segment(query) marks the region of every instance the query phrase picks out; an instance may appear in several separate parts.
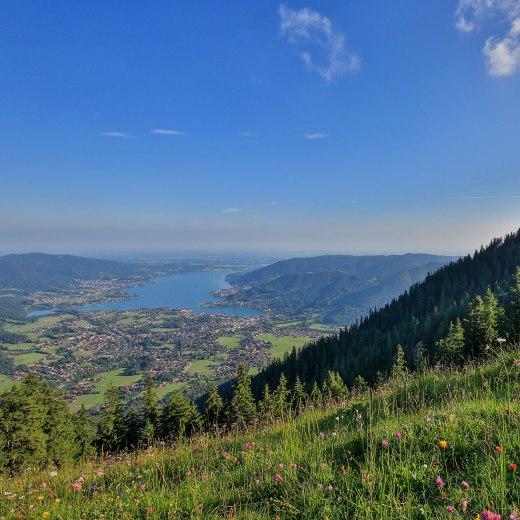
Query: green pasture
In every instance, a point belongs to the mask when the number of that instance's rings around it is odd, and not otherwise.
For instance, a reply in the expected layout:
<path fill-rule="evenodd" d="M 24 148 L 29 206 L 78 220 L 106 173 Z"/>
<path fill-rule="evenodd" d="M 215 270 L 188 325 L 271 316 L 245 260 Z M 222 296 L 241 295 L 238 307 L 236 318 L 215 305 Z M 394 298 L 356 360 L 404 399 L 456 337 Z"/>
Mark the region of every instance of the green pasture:
<path fill-rule="evenodd" d="M 263 333 L 255 336 L 258 340 L 266 341 L 272 344 L 272 347 L 268 350 L 274 358 L 281 358 L 287 352 L 291 351 L 293 347 L 299 348 L 303 346 L 311 340 L 311 338 L 306 336 L 304 337 L 300 337 L 284 336 L 278 337 L 270 333 Z"/>
<path fill-rule="evenodd" d="M 224 336 L 220 337 L 217 339 L 217 343 L 223 346 L 225 346 L 229 348 L 235 348 L 240 346 L 240 341 L 243 337 L 240 335 L 236 334 L 232 336 Z"/>

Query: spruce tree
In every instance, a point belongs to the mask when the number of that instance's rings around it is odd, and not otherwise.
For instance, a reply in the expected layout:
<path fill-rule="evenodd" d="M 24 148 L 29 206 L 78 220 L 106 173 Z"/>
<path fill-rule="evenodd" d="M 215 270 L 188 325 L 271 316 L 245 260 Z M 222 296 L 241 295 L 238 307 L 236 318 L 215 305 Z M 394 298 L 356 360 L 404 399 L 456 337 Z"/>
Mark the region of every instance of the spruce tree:
<path fill-rule="evenodd" d="M 161 437 L 170 440 L 179 437 L 188 436 L 200 428 L 201 422 L 200 414 L 195 406 L 180 392 L 174 392 L 168 400 L 162 411 L 160 425 Z"/>
<path fill-rule="evenodd" d="M 395 360 L 391 370 L 390 378 L 393 383 L 400 384 L 404 383 L 408 378 L 408 374 L 404 350 L 399 343 L 397 346 Z"/>
<path fill-rule="evenodd" d="M 276 418 L 282 418 L 286 416 L 288 410 L 289 404 L 288 400 L 290 393 L 287 387 L 287 379 L 283 372 L 280 377 L 278 385 L 273 394 L 272 403 L 273 416 Z"/>
<path fill-rule="evenodd" d="M 266 382 L 263 392 L 262 397 L 259 403 L 259 410 L 263 416 L 272 416 L 272 395 L 269 386 Z"/>
<path fill-rule="evenodd" d="M 105 393 L 102 408 L 102 414 L 101 419 L 98 424 L 98 440 L 102 450 L 115 451 L 123 447 L 125 431 L 124 432 L 125 420 L 123 394 L 120 387 L 114 386 L 110 383 Z"/>
<path fill-rule="evenodd" d="M 450 322 L 447 336 L 437 342 L 437 348 L 436 359 L 442 363 L 451 364 L 461 364 L 464 360 L 465 343 L 464 330 L 460 319 L 457 319 L 456 323 Z"/>
<path fill-rule="evenodd" d="M 206 421 L 209 426 L 218 425 L 223 409 L 223 400 L 219 394 L 217 386 L 215 382 L 212 382 L 210 386 L 210 390 L 206 401 L 204 411 L 205 411 Z"/>
<path fill-rule="evenodd" d="M 152 377 L 150 373 L 148 373 L 146 378 L 144 391 L 142 401 L 142 423 L 143 423 L 140 434 L 140 441 L 146 443 L 152 442 L 155 437 L 159 419 L 159 410 L 157 393 L 156 393 Z"/>
<path fill-rule="evenodd" d="M 293 409 L 299 414 L 306 406 L 308 399 L 308 395 L 306 394 L 304 386 L 301 381 L 299 376 L 297 374 L 295 383 L 292 392 L 291 400 Z"/>
<path fill-rule="evenodd" d="M 232 397 L 230 405 L 231 411 L 231 420 L 241 425 L 247 424 L 250 421 L 256 416 L 256 404 L 251 389 L 251 381 L 245 369 L 243 364 L 239 364 L 237 376 L 234 383 Z"/>
<path fill-rule="evenodd" d="M 74 431 L 75 435 L 75 447 L 74 454 L 77 461 L 82 462 L 87 460 L 94 456 L 96 452 L 95 448 L 93 444 L 95 436 L 95 431 L 92 425 L 91 417 L 83 404 L 80 409 L 73 418 Z"/>
<path fill-rule="evenodd" d="M 513 280 L 513 282 L 509 289 L 508 296 L 506 302 L 506 321 L 509 332 L 509 337 L 512 342 L 520 343 L 520 267 L 517 267 Z"/>
<path fill-rule="evenodd" d="M 323 403 L 323 396 L 321 391 L 316 381 L 314 381 L 311 391 L 310 396 L 310 402 L 315 409 L 318 409 L 322 407 Z"/>

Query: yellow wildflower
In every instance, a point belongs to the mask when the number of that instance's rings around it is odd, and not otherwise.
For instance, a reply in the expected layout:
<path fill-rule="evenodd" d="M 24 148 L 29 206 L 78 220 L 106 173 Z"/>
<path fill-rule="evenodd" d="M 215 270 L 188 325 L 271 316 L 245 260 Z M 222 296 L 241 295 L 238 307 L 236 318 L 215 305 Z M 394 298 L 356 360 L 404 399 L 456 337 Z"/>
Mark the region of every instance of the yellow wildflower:
<path fill-rule="evenodd" d="M 55 503 L 59 504 L 61 501 L 59 498 L 55 498 Z"/>
<path fill-rule="evenodd" d="M 439 446 L 443 449 L 445 449 L 446 448 L 448 443 L 447 442 L 446 440 L 440 440 L 439 442 Z"/>
<path fill-rule="evenodd" d="M 43 501 L 44 500 L 44 496 L 40 495 L 39 497 L 38 495 L 38 499 L 39 501 Z"/>
<path fill-rule="evenodd" d="M 45 511 L 42 516 L 44 517 L 42 518 L 48 518 L 50 515 L 51 514 L 47 511 Z"/>

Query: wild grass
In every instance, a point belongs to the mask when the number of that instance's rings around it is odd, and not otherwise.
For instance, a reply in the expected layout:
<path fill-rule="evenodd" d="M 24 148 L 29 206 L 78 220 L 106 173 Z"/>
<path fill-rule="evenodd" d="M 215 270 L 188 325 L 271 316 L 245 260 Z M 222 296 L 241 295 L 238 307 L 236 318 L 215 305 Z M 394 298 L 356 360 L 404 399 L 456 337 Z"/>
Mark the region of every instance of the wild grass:
<path fill-rule="evenodd" d="M 16 479 L 0 478 L 0 518 L 111 519 L 224 519 L 474 519 L 489 510 L 507 520 L 520 511 L 520 470 L 515 467 L 520 461 L 520 349 L 498 354 L 487 363 L 468 367 L 461 371 L 431 371 L 407 381 L 398 388 L 390 385 L 375 392 L 356 396 L 340 407 L 323 410 L 308 409 L 304 414 L 241 431 L 227 428 L 208 434 L 180 440 L 173 446 L 157 445 L 140 452 L 102 458 L 73 468 L 52 468 L 41 474 L 28 469 Z"/>

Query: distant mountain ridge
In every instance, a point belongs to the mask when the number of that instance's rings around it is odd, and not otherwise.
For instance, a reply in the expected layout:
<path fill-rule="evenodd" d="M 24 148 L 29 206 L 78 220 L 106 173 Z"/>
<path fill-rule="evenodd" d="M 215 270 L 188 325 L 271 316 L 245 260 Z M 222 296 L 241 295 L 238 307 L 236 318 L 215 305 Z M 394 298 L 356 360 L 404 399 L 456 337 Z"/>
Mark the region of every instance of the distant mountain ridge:
<path fill-rule="evenodd" d="M 90 279 L 98 279 L 118 277 L 126 279 L 139 275 L 147 274 L 145 270 L 140 264 L 129 264 L 107 260 L 93 259 L 70 255 L 52 255 L 40 253 L 28 253 L 26 254 L 11 254 L 0 257 L 0 289 L 15 289 L 25 291 L 55 291 L 65 289 L 75 280 Z"/>
<path fill-rule="evenodd" d="M 297 314 L 309 312 L 318 313 L 324 321 L 342 324 L 351 323 L 375 308 L 383 306 L 409 288 L 412 284 L 422 281 L 429 274 L 457 258 L 439 255 L 409 253 L 402 255 L 367 255 L 363 256 L 341 255 L 329 255 L 307 258 L 297 258 L 280 261 L 248 273 L 232 275 L 227 279 L 236 286 L 236 291 L 225 298 L 227 303 L 244 303 L 290 314 Z"/>

